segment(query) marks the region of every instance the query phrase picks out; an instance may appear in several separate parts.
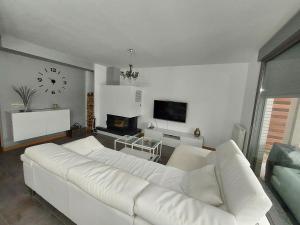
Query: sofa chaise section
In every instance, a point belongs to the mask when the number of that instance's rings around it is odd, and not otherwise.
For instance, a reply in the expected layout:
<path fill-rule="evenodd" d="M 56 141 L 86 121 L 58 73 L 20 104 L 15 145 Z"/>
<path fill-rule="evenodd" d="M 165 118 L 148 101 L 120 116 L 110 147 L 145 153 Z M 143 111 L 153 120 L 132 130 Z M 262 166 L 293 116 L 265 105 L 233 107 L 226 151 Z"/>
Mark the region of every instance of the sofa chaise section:
<path fill-rule="evenodd" d="M 61 146 L 54 144 L 46 144 L 28 148 L 21 157 L 24 168 L 24 175 L 32 177 L 29 182 L 24 182 L 30 187 L 55 207 L 79 225 L 95 225 L 107 221 L 105 224 L 117 224 L 132 225 L 134 220 L 133 209 L 135 198 L 149 182 L 111 167 L 89 159 L 84 156 L 68 150 Z"/>
<path fill-rule="evenodd" d="M 203 167 L 209 164 L 215 164 L 216 176 L 219 184 L 220 190 L 224 204 L 219 207 L 231 214 L 234 215 L 238 225 L 243 225 L 268 224 L 264 215 L 268 212 L 272 205 L 271 201 L 265 193 L 260 183 L 251 169 L 249 161 L 244 156 L 239 148 L 233 140 L 230 140 L 216 147 L 216 151 L 209 151 L 205 149 L 192 147 L 193 146 L 182 145 L 176 148 L 167 165 L 183 169 L 187 171 Z M 182 156 L 184 156 L 184 160 L 181 161 Z"/>
<path fill-rule="evenodd" d="M 165 188 L 154 185 L 148 185 L 136 201 L 135 208 L 136 214 L 152 224 L 159 225 L 181 225 L 185 224 L 192 225 L 236 225 L 236 221 L 233 215 L 225 211 L 212 206 L 197 200 L 189 197 L 181 193 L 176 192 Z"/>
<path fill-rule="evenodd" d="M 28 148 L 25 151 L 25 155 L 21 157 L 26 157 L 31 160 L 53 173 L 64 178 L 67 176 L 69 169 L 75 166 L 91 161 L 91 160 L 73 152 L 66 150 L 60 146 L 53 143 L 46 143 L 48 144 L 39 145 Z"/>
<path fill-rule="evenodd" d="M 23 162 L 24 178 L 26 185 L 36 192 L 63 213 L 68 217 L 70 212 L 69 209 L 68 187 L 66 179 L 69 169 L 75 166 L 91 161 L 91 160 L 62 148 L 61 146 L 51 143 L 46 143 L 48 144 L 39 145 L 31 147 L 26 149 L 24 154 L 20 157 Z"/>

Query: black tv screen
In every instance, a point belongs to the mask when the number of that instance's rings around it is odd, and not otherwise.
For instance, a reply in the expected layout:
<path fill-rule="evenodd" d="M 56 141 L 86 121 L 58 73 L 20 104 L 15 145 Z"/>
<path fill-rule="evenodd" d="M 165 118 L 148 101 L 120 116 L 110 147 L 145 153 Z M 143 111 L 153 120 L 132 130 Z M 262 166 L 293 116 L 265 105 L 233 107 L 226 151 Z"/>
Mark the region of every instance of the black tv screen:
<path fill-rule="evenodd" d="M 187 103 L 179 102 L 168 101 L 154 100 L 154 113 L 153 118 L 166 120 L 180 122 L 186 122 L 186 115 L 187 107 Z"/>

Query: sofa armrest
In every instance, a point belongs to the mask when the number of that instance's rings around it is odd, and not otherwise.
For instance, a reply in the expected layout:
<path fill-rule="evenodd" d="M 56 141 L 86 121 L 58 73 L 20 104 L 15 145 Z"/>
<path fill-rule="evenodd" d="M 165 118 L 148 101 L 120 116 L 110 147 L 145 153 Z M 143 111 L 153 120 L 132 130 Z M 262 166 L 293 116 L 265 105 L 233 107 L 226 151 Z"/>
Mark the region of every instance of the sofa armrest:
<path fill-rule="evenodd" d="M 186 224 L 193 225 L 236 225 L 235 217 L 231 214 L 218 208 L 212 206 L 189 197 L 183 194 L 157 186 L 153 185 L 148 185 L 138 197 L 135 202 L 135 206 L 134 208 L 135 214 L 144 219 L 152 224 L 159 225 L 182 225 Z"/>
<path fill-rule="evenodd" d="M 181 145 L 177 147 L 176 147 L 167 164 L 167 166 L 171 166 L 182 170 L 188 171 L 200 168 L 206 165 L 207 163 L 206 158 L 210 153 L 214 153 L 212 151 L 188 145 Z"/>

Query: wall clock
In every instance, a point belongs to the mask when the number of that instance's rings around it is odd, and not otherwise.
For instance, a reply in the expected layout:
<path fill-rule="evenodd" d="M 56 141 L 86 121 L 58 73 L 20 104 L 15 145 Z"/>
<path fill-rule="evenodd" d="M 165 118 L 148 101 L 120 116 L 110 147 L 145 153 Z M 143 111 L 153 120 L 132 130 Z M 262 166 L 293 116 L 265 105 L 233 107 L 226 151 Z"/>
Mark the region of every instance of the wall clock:
<path fill-rule="evenodd" d="M 53 95 L 57 94 L 58 93 L 62 93 L 62 91 L 66 90 L 68 82 L 67 81 L 66 76 L 62 74 L 60 70 L 58 70 L 54 67 L 46 67 L 40 72 L 38 72 L 37 80 L 38 84 L 38 87 L 43 90 L 42 91 L 46 93 L 50 93 Z"/>

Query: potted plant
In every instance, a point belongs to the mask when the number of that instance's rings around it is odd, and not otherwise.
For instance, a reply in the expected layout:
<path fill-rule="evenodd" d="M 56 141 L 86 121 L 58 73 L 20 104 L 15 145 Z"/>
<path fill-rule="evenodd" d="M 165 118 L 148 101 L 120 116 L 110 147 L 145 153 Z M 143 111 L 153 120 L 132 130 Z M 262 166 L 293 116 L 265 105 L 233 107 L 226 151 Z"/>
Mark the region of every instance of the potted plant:
<path fill-rule="evenodd" d="M 13 86 L 13 90 L 19 95 L 24 105 L 24 110 L 22 110 L 20 111 L 26 112 L 30 111 L 29 107 L 30 105 L 30 101 L 32 97 L 36 92 L 36 90 L 34 89 L 32 89 L 26 86 L 21 86 L 19 87 Z"/>

